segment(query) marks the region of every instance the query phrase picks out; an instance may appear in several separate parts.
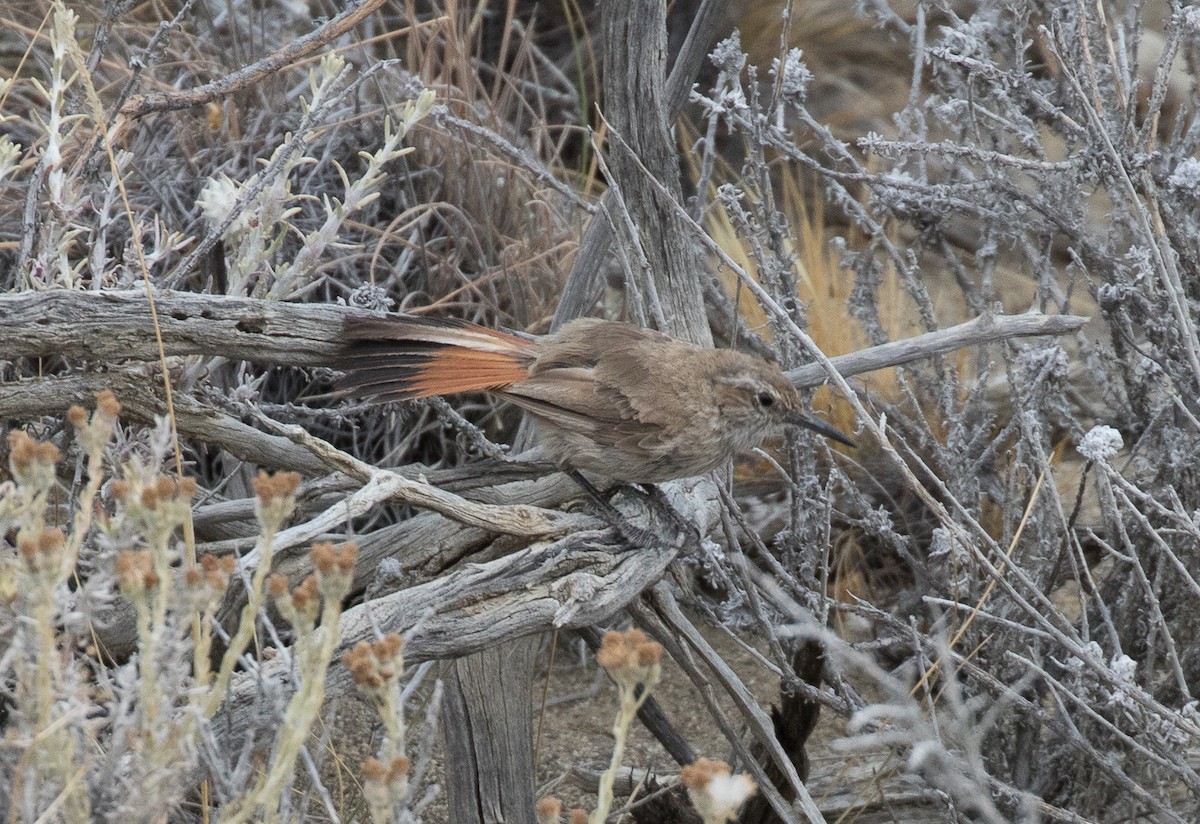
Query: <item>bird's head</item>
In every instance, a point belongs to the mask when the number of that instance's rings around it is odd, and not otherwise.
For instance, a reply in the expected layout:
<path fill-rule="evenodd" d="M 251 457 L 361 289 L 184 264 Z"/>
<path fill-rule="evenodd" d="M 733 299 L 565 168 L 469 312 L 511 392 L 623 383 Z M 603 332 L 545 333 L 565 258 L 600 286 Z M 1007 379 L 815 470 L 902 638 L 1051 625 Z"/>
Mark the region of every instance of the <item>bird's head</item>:
<path fill-rule="evenodd" d="M 756 447 L 766 438 L 778 433 L 787 426 L 801 426 L 850 446 L 855 446 L 854 442 L 834 427 L 802 412 L 801 396 L 775 364 L 744 354 L 725 349 L 723 354 L 737 356 L 722 359 L 714 371 L 713 386 L 718 409 L 726 424 L 735 448 L 739 451 Z"/>

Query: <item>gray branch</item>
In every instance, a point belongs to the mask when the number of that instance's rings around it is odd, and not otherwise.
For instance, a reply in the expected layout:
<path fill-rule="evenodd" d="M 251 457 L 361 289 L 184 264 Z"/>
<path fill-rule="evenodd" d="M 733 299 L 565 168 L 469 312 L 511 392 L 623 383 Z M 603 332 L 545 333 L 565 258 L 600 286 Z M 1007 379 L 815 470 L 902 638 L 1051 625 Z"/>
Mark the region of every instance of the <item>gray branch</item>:
<path fill-rule="evenodd" d="M 1020 337 L 1059 336 L 1078 330 L 1091 319 L 1082 316 L 1062 315 L 1023 314 L 998 316 L 985 315 L 952 327 L 830 358 L 832 364 L 840 374 L 847 377 L 876 370 L 897 366 L 959 349 Z M 806 388 L 824 384 L 828 375 L 819 363 L 811 363 L 785 373 L 796 387 Z"/>
<path fill-rule="evenodd" d="M 337 349 L 344 316 L 363 310 L 331 305 L 296 304 L 246 298 L 171 292 L 154 298 L 165 352 L 168 356 L 197 355 L 217 356 L 267 364 L 306 367 L 328 366 Z M 127 360 L 155 361 L 159 357 L 150 305 L 143 291 L 81 292 L 56 290 L 0 295 L 0 328 L 5 330 L 4 358 L 56 355 L 105 362 Z M 1090 319 L 1083 316 L 1026 314 L 980 317 L 957 326 L 835 357 L 831 362 L 846 376 L 899 365 L 966 347 L 1019 337 L 1064 335 L 1080 328 Z M 21 419 L 62 411 L 62 404 L 39 410 L 37 401 L 3 394 L 5 387 L 0 387 L 0 415 Z M 788 373 L 794 385 L 805 387 L 823 383 L 825 373 L 816 365 L 807 365 Z M 27 383 L 19 395 L 30 391 Z"/>
<path fill-rule="evenodd" d="M 355 310 L 332 305 L 304 304 L 169 291 L 154 297 L 166 355 L 210 355 L 278 365 L 317 366 L 329 363 L 340 341 L 342 318 Z M 144 290 L 88 292 L 51 290 L 22 292 L 0 296 L 0 327 L 5 330 L 4 358 L 46 355 L 57 355 L 99 361 L 135 360 L 152 361 L 159 357 L 155 336 L 154 315 Z"/>

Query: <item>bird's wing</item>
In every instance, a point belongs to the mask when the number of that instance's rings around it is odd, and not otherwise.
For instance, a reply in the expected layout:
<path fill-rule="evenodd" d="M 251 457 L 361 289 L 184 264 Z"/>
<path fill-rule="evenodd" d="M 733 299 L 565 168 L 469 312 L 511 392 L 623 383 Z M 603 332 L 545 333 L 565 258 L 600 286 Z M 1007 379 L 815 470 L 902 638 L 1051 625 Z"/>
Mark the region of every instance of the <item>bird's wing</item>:
<path fill-rule="evenodd" d="M 591 369 L 580 367 L 551 369 L 508 387 L 500 394 L 519 407 L 561 428 L 580 433 L 598 441 L 603 433 L 622 420 L 621 411 L 610 404 L 600 403 Z"/>
<path fill-rule="evenodd" d="M 559 428 L 585 435 L 599 445 L 626 450 L 636 449 L 640 451 L 666 448 L 664 427 L 641 420 L 623 393 L 615 387 L 596 381 L 594 370 L 583 367 L 566 367 L 546 370 L 535 376 L 506 388 L 499 393 L 517 406 Z"/>

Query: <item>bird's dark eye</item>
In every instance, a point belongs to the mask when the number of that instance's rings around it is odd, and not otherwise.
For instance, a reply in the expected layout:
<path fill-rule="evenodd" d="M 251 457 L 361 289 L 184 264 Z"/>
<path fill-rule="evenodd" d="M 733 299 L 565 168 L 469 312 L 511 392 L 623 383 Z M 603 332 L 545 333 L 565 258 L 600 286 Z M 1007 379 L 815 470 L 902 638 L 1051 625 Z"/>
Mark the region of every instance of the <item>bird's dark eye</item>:
<path fill-rule="evenodd" d="M 756 399 L 759 405 L 763 408 L 769 408 L 774 404 L 775 400 L 774 395 L 766 391 L 762 391 L 757 394 Z"/>

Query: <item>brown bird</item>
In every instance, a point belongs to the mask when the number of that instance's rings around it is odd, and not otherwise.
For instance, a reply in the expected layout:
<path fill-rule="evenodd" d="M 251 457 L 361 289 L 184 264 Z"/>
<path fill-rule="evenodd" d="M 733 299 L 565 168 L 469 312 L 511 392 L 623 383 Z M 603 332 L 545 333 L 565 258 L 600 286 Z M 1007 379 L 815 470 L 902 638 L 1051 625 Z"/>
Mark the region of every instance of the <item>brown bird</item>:
<path fill-rule="evenodd" d="M 548 458 L 567 470 L 579 470 L 615 483 L 655 483 L 702 474 L 719 466 L 739 451 L 751 449 L 789 425 L 799 425 L 851 446 L 853 442 L 835 428 L 801 413 L 801 397 L 775 364 L 734 350 L 704 348 L 665 334 L 620 322 L 586 318 L 572 321 L 553 334 L 532 339 L 460 321 L 393 315 L 348 317 L 345 326 L 345 351 L 335 366 L 345 371 L 336 388 L 339 394 L 366 396 L 385 402 L 483 390 L 510 401 L 529 413 L 536 425 L 535 440 Z"/>

